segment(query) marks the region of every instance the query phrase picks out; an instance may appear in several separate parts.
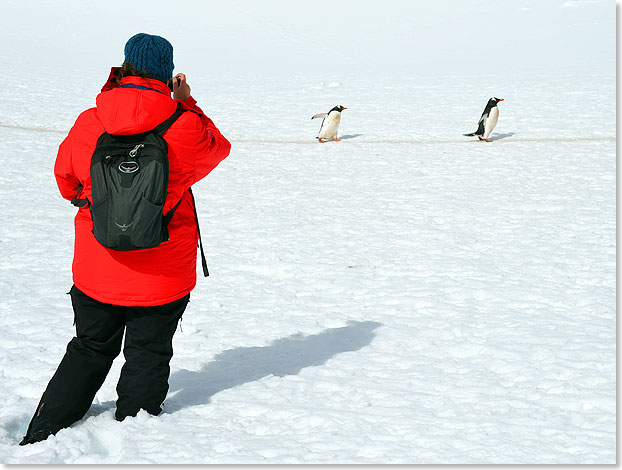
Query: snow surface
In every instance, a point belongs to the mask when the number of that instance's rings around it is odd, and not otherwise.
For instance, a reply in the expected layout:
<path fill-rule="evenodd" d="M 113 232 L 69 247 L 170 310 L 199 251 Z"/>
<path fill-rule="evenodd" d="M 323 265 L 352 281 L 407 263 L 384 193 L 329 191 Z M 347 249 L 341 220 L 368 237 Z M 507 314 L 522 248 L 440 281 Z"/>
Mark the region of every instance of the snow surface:
<path fill-rule="evenodd" d="M 374 2 L 186 2 L 179 12 L 168 2 L 64 2 L 4 1 L 0 21 L 0 154 L 4 164 L 0 184 L 5 219 L 0 229 L 0 341 L 0 461 L 4 463 L 209 463 L 612 464 L 616 462 L 616 243 L 615 14 L 612 2 L 570 1 Z M 80 111 L 91 106 L 110 66 L 120 64 L 124 41 L 139 30 L 163 35 L 174 43 L 176 70 L 186 72 L 199 104 L 233 143 L 232 155 L 194 189 L 212 276 L 200 280 L 175 339 L 169 397 L 159 418 L 144 413 L 118 424 L 113 418 L 116 382 L 122 363 L 118 358 L 86 418 L 40 444 L 18 447 L 36 405 L 73 334 L 70 297 L 74 208 L 59 196 L 52 173 L 56 149 Z M 502 97 L 499 122 L 490 145 L 461 136 L 473 130 L 489 97 Z M 309 118 L 339 104 L 346 106 L 341 124 L 342 143 L 316 143 L 319 122 Z M 496 41 L 481 43 L 492 32 Z"/>

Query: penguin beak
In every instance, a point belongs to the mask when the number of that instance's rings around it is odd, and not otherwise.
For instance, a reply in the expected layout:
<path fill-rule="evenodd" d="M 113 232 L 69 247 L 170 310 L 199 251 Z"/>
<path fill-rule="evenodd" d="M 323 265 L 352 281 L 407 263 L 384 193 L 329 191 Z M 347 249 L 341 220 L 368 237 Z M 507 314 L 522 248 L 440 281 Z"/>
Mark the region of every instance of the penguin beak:
<path fill-rule="evenodd" d="M 504 101 L 504 99 L 499 99 L 499 101 Z"/>

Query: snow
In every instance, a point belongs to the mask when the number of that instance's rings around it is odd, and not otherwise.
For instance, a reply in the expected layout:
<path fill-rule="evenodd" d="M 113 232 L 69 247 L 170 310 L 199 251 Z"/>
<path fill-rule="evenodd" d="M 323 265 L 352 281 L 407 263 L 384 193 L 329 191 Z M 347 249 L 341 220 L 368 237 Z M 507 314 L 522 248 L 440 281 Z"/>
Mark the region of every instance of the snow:
<path fill-rule="evenodd" d="M 4 163 L 0 186 L 5 216 L 0 231 L 0 315 L 2 326 L 0 356 L 0 462 L 7 464 L 259 463 L 558 464 L 612 464 L 616 462 L 616 169 L 614 8 L 608 2 L 564 1 L 388 2 L 386 9 L 367 2 L 189 2 L 183 14 L 171 14 L 170 1 L 92 4 L 66 0 L 59 2 L 4 2 L 1 25 L 0 154 Z M 232 155 L 194 189 L 211 276 L 200 280 L 174 341 L 170 393 L 158 418 L 144 412 L 119 424 L 114 419 L 115 384 L 123 361 L 119 357 L 85 419 L 36 445 L 18 447 L 29 420 L 74 331 L 70 297 L 74 208 L 59 196 L 52 173 L 56 149 L 80 111 L 92 105 L 110 66 L 119 64 L 126 39 L 139 30 L 163 35 L 174 43 L 176 70 L 186 72 L 196 100 L 233 143 Z M 499 123 L 489 145 L 461 135 L 473 131 L 489 97 L 501 96 Z M 344 104 L 339 143 L 317 144 L 318 122 L 310 117 Z M 485 28 L 493 28 L 498 39 L 476 55 Z"/>

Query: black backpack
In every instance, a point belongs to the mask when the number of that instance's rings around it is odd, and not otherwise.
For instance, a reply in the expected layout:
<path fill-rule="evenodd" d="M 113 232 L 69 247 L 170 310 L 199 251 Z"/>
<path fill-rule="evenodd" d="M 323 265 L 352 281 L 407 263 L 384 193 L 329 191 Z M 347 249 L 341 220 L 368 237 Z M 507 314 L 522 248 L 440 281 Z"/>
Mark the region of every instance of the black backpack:
<path fill-rule="evenodd" d="M 93 222 L 93 233 L 97 241 L 103 246 L 113 250 L 124 251 L 146 249 L 156 247 L 170 238 L 167 227 L 182 199 L 166 214 L 162 213 L 167 194 L 169 173 L 168 146 L 162 135 L 184 112 L 178 109 L 166 120 L 152 130 L 140 134 L 128 135 L 112 135 L 104 132 L 98 140 L 91 161 L 90 171 L 92 192 L 92 200 L 75 198 L 70 202 L 79 207 L 89 204 Z M 199 244 L 201 251 L 204 274 L 208 275 L 207 266 L 201 241 L 199 228 Z M 198 218 L 196 212 L 194 197 L 191 192 L 198 229 Z"/>

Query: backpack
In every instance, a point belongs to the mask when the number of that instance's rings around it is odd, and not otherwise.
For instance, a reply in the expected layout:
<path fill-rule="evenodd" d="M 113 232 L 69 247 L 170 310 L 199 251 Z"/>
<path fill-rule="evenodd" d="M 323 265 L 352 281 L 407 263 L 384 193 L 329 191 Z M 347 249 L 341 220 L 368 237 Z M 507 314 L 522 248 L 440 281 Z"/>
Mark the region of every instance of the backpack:
<path fill-rule="evenodd" d="M 181 115 L 183 111 L 178 109 L 170 117 L 150 131 L 132 135 L 115 135 L 103 133 L 98 140 L 91 161 L 90 170 L 92 194 L 92 200 L 73 198 L 71 204 L 80 207 L 89 204 L 93 222 L 93 233 L 97 241 L 104 247 L 119 251 L 142 250 L 156 247 L 169 239 L 168 225 L 182 199 L 166 214 L 162 213 L 167 194 L 169 173 L 168 144 L 162 136 Z M 192 196 L 193 206 L 198 229 L 204 275 L 208 276 L 207 266 L 201 241 L 194 197 L 189 189 Z"/>

